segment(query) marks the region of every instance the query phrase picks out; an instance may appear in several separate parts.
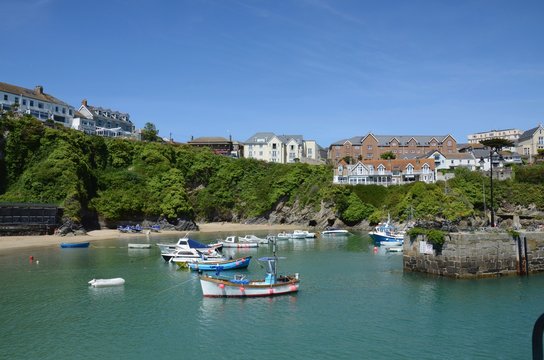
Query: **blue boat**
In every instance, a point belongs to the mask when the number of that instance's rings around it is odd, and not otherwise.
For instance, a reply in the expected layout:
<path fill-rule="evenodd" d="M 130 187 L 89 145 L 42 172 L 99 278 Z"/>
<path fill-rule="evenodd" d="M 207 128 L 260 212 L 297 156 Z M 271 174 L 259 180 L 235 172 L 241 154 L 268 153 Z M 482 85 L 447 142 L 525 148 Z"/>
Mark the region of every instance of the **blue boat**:
<path fill-rule="evenodd" d="M 252 256 L 247 256 L 247 257 L 229 260 L 223 260 L 219 261 L 211 260 L 206 260 L 188 263 L 189 269 L 197 271 L 210 271 L 239 269 L 248 267 Z"/>
<path fill-rule="evenodd" d="M 404 244 L 404 233 L 397 230 L 391 223 L 389 217 L 386 222 L 378 224 L 373 231 L 369 232 L 369 235 L 374 241 L 377 244 L 388 246 L 398 246 Z"/>
<path fill-rule="evenodd" d="M 64 242 L 60 244 L 61 249 L 62 248 L 88 248 L 90 243 L 90 242 L 72 243 L 64 243 Z"/>

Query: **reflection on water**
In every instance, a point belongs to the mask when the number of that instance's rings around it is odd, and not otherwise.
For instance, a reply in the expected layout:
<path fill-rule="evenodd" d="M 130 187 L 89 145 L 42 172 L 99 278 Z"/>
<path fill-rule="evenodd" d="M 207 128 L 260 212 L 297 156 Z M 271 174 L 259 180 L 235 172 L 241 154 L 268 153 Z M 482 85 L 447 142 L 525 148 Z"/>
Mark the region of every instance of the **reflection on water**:
<path fill-rule="evenodd" d="M 0 341 L 0 355 L 10 359 L 46 358 L 69 359 L 78 353 L 83 358 L 128 358 L 135 359 L 184 357 L 208 359 L 232 356 L 243 359 L 369 358 L 374 359 L 506 359 L 530 357 L 530 329 L 542 311 L 542 292 L 544 276 L 461 281 L 403 272 L 402 253 L 387 253 L 380 247 L 376 253 L 367 234 L 353 234 L 346 237 L 283 240 L 277 242 L 278 268 L 280 273 L 300 273 L 301 287 L 297 295 L 250 299 L 225 299 L 203 298 L 197 274 L 163 261 L 157 248 L 127 250 L 127 239 L 113 239 L 101 242 L 87 249 L 46 248 L 32 251 L 22 250 L 0 255 L 0 282 L 2 286 L 0 322 L 4 331 Z M 273 248 L 267 245 L 254 249 L 224 249 L 229 256 L 270 256 Z M 86 283 L 91 279 L 121 277 L 127 281 L 124 286 L 93 288 Z M 250 278 L 262 278 L 265 270 L 253 259 L 248 269 L 233 272 L 243 272 Z M 208 243 L 231 234 L 195 234 L 195 240 Z M 167 239 L 150 235 L 150 243 L 175 242 L 180 235 Z M 40 261 L 29 262 L 30 254 Z M 264 237 L 267 233 L 254 232 L 256 236 Z"/>

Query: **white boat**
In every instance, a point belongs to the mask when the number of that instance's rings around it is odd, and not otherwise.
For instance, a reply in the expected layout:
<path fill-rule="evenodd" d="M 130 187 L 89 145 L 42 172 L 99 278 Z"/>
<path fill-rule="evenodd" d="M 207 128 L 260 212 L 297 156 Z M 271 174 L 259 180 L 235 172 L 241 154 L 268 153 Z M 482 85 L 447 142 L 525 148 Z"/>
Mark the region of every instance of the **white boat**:
<path fill-rule="evenodd" d="M 315 238 L 316 236 L 317 235 L 313 232 L 309 232 L 306 230 L 294 230 L 293 233 L 293 238 Z"/>
<path fill-rule="evenodd" d="M 245 242 L 263 244 L 268 244 L 269 240 L 266 238 L 260 238 L 254 235 L 246 235 L 242 237 L 238 237 L 239 242 Z"/>
<path fill-rule="evenodd" d="M 207 250 L 211 248 L 215 250 L 219 250 L 223 246 L 219 243 L 209 244 L 203 244 L 196 241 L 192 239 L 185 237 L 178 239 L 177 243 L 163 244 L 165 243 L 157 243 L 162 253 L 171 252 L 175 250 L 185 249 L 192 248 L 203 250 Z"/>
<path fill-rule="evenodd" d="M 151 244 L 137 243 L 129 243 L 128 246 L 128 248 L 135 249 L 149 249 L 151 248 Z"/>
<path fill-rule="evenodd" d="M 274 296 L 298 292 L 300 282 L 298 273 L 286 276 L 277 274 L 277 265 L 278 257 L 276 257 L 274 252 L 274 256 L 260 258 L 259 261 L 265 262 L 266 272 L 265 279 L 255 280 L 246 279 L 245 274 L 238 274 L 231 278 L 224 277 L 219 275 L 215 276 L 204 275 L 200 276 L 200 280 L 203 296 L 208 297 L 251 297 Z"/>
<path fill-rule="evenodd" d="M 325 230 L 321 231 L 321 234 L 324 235 L 349 235 L 349 233 L 347 230 L 343 229 L 336 228 L 332 227 L 327 227 Z"/>
<path fill-rule="evenodd" d="M 199 249 L 189 248 L 183 249 L 183 248 L 172 251 L 166 252 L 162 252 L 161 255 L 165 261 L 170 262 L 184 262 L 206 258 L 207 259 L 223 259 L 223 257 L 213 249 Z"/>
<path fill-rule="evenodd" d="M 293 238 L 291 233 L 281 232 L 274 237 L 278 240 L 285 240 Z"/>
<path fill-rule="evenodd" d="M 94 279 L 88 282 L 89 285 L 93 287 L 98 287 L 117 286 L 124 285 L 125 281 L 123 278 L 113 278 L 109 279 Z"/>
<path fill-rule="evenodd" d="M 234 236 L 229 236 L 224 240 L 218 241 L 226 248 L 254 248 L 259 246 L 259 243 L 255 242 L 240 242 L 238 237 Z"/>
<path fill-rule="evenodd" d="M 403 247 L 402 245 L 398 245 L 396 246 L 386 246 L 385 248 L 386 252 L 403 252 Z"/>

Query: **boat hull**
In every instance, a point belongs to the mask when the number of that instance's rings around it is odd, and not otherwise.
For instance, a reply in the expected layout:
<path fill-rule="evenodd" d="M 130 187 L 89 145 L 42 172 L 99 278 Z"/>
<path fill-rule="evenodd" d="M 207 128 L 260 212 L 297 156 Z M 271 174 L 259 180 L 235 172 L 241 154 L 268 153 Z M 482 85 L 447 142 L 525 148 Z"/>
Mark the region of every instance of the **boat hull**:
<path fill-rule="evenodd" d="M 222 244 L 224 248 L 255 248 L 259 246 L 259 244 L 257 243 L 226 243 L 226 242 Z"/>
<path fill-rule="evenodd" d="M 61 243 L 60 246 L 62 248 L 85 248 L 89 247 L 90 242 L 83 242 L 81 243 Z"/>
<path fill-rule="evenodd" d="M 227 280 L 223 280 L 209 277 L 201 276 L 200 279 L 202 290 L 204 297 L 266 297 L 290 294 L 298 292 L 299 288 L 299 279 L 294 279 L 287 282 L 278 282 L 274 284 L 255 284 L 251 282 L 247 284 L 239 283 L 233 283 Z"/>
<path fill-rule="evenodd" d="M 369 235 L 374 241 L 375 242 L 380 244 L 381 245 L 385 245 L 389 244 L 390 246 L 401 245 L 403 244 L 404 240 L 404 236 L 402 235 L 391 235 L 379 234 L 371 232 L 370 231 Z"/>
<path fill-rule="evenodd" d="M 188 263 L 189 269 L 197 271 L 215 271 L 219 269 L 224 270 L 228 270 L 246 268 L 250 265 L 251 256 L 246 257 L 227 261 L 207 262 L 200 262 Z"/>
<path fill-rule="evenodd" d="M 94 279 L 88 282 L 89 285 L 93 287 L 102 287 L 115 286 L 119 286 L 124 285 L 125 281 L 123 278 L 112 278 L 110 279 Z"/>

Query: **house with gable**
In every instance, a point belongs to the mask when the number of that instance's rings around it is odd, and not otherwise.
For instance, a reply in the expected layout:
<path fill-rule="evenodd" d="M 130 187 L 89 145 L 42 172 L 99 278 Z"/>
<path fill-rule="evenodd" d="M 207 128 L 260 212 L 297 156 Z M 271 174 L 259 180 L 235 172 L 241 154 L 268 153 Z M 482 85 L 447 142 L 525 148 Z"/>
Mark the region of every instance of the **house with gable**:
<path fill-rule="evenodd" d="M 320 154 L 318 146 L 314 140 L 305 141 L 301 135 L 277 135 L 271 132 L 260 132 L 255 134 L 243 143 L 243 153 L 245 158 L 252 158 L 269 162 L 285 163 L 304 162 L 309 159 L 314 160 L 318 160 Z"/>
<path fill-rule="evenodd" d="M 19 113 L 29 114 L 39 120 L 44 121 L 51 120 L 66 127 L 70 127 L 71 125 L 75 110 L 72 106 L 64 102 L 45 92 L 43 86 L 38 85 L 33 90 L 10 84 L 0 82 L 0 111 L 15 111 Z"/>
<path fill-rule="evenodd" d="M 136 136 L 135 127 L 131 120 L 129 114 L 116 111 L 109 109 L 89 105 L 86 99 L 83 99 L 78 111 L 84 118 L 94 123 L 96 135 L 107 137 L 124 137 L 135 138 Z"/>
<path fill-rule="evenodd" d="M 378 160 L 383 153 L 390 152 L 394 154 L 397 159 L 408 159 L 421 157 L 433 150 L 438 150 L 445 154 L 450 154 L 457 153 L 457 142 L 451 135 L 378 135 L 371 133 L 364 136 L 358 136 L 336 142 L 329 147 L 329 160 L 333 163 L 337 163 L 339 160 L 348 156 L 355 160 Z"/>
<path fill-rule="evenodd" d="M 429 153 L 425 158 L 434 160 L 436 170 L 452 170 L 463 167 L 468 169 L 472 171 L 478 170 L 480 166 L 479 162 L 480 158 L 476 158 L 472 152 L 444 154 L 437 150 L 436 150 Z"/>
<path fill-rule="evenodd" d="M 530 162 L 534 162 L 538 157 L 538 149 L 544 149 L 544 128 L 541 123 L 537 127 L 530 129 L 526 131 L 518 138 L 517 147 L 517 153 L 521 155 L 525 158 Z"/>
<path fill-rule="evenodd" d="M 349 164 L 344 160 L 340 160 L 334 168 L 333 183 L 355 185 L 359 184 L 368 185 L 370 184 L 388 186 L 393 185 L 398 185 L 420 181 L 427 183 L 434 183 L 436 179 L 434 160 L 430 159 L 381 159 L 377 160 L 368 160 L 358 161 L 354 164 Z"/>

